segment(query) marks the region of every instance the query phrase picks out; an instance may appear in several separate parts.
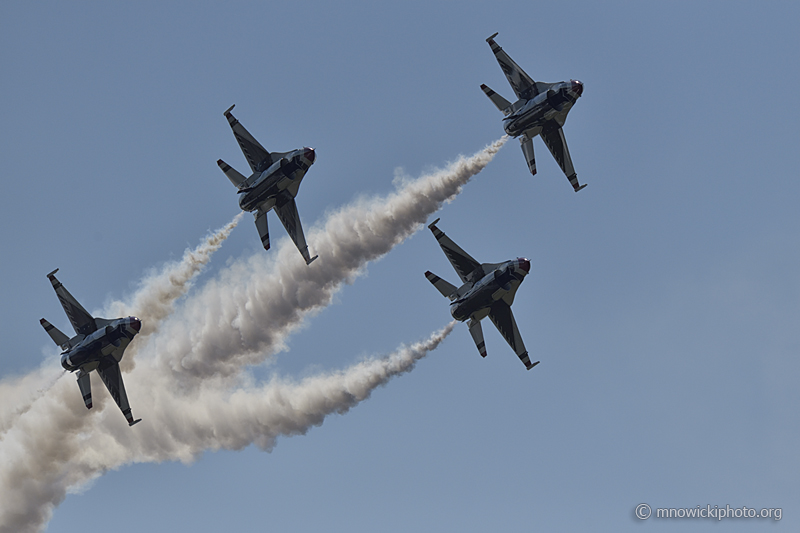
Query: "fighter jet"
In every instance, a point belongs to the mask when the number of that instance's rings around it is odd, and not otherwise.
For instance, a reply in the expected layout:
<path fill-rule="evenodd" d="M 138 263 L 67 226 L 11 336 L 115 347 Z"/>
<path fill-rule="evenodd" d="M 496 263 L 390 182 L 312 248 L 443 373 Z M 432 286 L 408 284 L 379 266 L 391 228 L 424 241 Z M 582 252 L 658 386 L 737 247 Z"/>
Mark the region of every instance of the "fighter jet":
<path fill-rule="evenodd" d="M 125 350 L 141 328 L 141 321 L 135 317 L 113 319 L 93 318 L 55 277 L 57 269 L 47 275 L 77 335 L 70 338 L 42 317 L 40 322 L 53 341 L 64 350 L 61 356 L 61 364 L 64 369 L 71 372 L 77 371 L 77 381 L 87 409 L 92 409 L 90 372 L 95 369 L 131 427 L 142 420 L 133 418 L 124 385 L 119 365 Z"/>
<path fill-rule="evenodd" d="M 518 99 L 515 103 L 511 103 L 483 83 L 481 89 L 504 115 L 504 131 L 512 137 L 520 137 L 521 147 L 532 176 L 537 173 L 532 139 L 539 134 L 561 168 L 577 193 L 587 185 L 579 185 L 562 128 L 569 112 L 583 91 L 583 84 L 577 80 L 566 82 L 550 83 L 536 82 L 516 64 L 494 40 L 496 33 L 486 40 L 489 44 Z"/>
<path fill-rule="evenodd" d="M 281 222 L 308 265 L 319 256 L 310 257 L 301 224 L 295 201 L 301 182 L 309 168 L 315 161 L 315 152 L 313 148 L 306 147 L 289 152 L 267 152 L 231 113 L 233 104 L 224 114 L 242 151 L 250 166 L 253 173 L 250 177 L 246 178 L 221 159 L 216 163 L 238 190 L 240 207 L 243 211 L 254 212 L 256 226 L 265 250 L 269 250 L 270 245 L 267 218 L 266 213 L 274 208 Z"/>
<path fill-rule="evenodd" d="M 470 333 L 482 358 L 487 356 L 480 319 L 488 316 L 498 330 L 518 356 L 529 371 L 540 362 L 531 363 L 529 356 L 519 332 L 511 309 L 517 289 L 530 270 L 530 260 L 521 258 L 500 263 L 479 263 L 436 227 L 437 219 L 429 226 L 443 251 L 458 274 L 463 284 L 458 288 L 429 271 L 424 274 L 440 293 L 451 301 L 450 310 L 452 317 L 460 321 L 467 321 Z"/>

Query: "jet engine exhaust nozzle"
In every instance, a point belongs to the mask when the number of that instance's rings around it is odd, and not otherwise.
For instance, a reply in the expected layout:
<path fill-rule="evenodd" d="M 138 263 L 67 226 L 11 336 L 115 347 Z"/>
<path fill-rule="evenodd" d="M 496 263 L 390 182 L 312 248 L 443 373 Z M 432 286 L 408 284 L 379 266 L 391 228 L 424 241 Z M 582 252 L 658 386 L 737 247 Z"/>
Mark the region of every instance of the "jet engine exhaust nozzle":
<path fill-rule="evenodd" d="M 305 147 L 304 150 L 304 156 L 310 163 L 314 163 L 316 156 L 315 151 L 313 148 Z"/>

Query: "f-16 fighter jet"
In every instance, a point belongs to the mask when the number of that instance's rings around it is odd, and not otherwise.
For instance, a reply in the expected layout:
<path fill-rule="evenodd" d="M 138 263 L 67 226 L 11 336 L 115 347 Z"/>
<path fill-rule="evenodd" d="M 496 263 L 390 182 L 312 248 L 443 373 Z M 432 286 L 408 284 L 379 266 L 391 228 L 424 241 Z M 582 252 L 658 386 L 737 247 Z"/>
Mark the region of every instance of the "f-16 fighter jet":
<path fill-rule="evenodd" d="M 540 362 L 531 363 L 511 310 L 515 295 L 521 283 L 530 270 L 530 260 L 522 258 L 495 264 L 487 263 L 479 263 L 436 227 L 438 219 L 429 226 L 443 251 L 458 274 L 463 284 L 458 288 L 427 270 L 425 276 L 441 294 L 451 300 L 450 313 L 457 321 L 467 321 L 470 333 L 482 357 L 487 356 L 480 320 L 487 315 L 529 371 Z"/>
<path fill-rule="evenodd" d="M 521 146 L 532 176 L 537 173 L 532 139 L 539 134 L 577 193 L 587 185 L 579 185 L 562 128 L 569 112 L 583 91 L 583 84 L 576 79 L 568 82 L 546 83 L 533 81 L 506 53 L 494 40 L 496 33 L 486 40 L 489 44 L 518 99 L 515 103 L 511 103 L 484 84 L 480 87 L 504 115 L 504 129 L 507 134 L 514 137 L 520 137 Z"/>
<path fill-rule="evenodd" d="M 301 182 L 309 168 L 315 161 L 315 150 L 307 147 L 289 152 L 267 152 L 231 113 L 233 105 L 224 113 L 253 173 L 250 177 L 246 178 L 221 159 L 216 162 L 228 178 L 237 188 L 240 195 L 239 204 L 242 210 L 254 213 L 256 226 L 265 250 L 270 248 L 267 218 L 267 212 L 274 208 L 281 222 L 308 265 L 318 257 L 310 257 L 295 201 Z"/>
<path fill-rule="evenodd" d="M 92 409 L 90 372 L 95 369 L 131 427 L 142 420 L 133 418 L 124 386 L 119 364 L 126 348 L 141 328 L 141 321 L 135 317 L 113 319 L 93 318 L 55 277 L 57 269 L 47 275 L 77 335 L 70 338 L 43 318 L 39 321 L 52 339 L 62 350 L 61 363 L 64 369 L 73 372 L 77 370 L 77 381 L 87 409 Z"/>

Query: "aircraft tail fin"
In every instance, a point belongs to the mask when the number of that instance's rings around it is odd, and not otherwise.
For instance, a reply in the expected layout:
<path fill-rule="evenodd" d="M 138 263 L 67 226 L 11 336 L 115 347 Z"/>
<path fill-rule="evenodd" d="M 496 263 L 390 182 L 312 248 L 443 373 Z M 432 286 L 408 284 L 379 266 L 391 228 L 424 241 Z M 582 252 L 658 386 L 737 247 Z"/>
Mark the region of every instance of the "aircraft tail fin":
<path fill-rule="evenodd" d="M 69 347 L 69 338 L 62 332 L 46 320 L 45 318 L 40 319 L 40 323 L 51 338 L 55 343 L 65 350 Z"/>
<path fill-rule="evenodd" d="M 234 186 L 240 188 L 246 179 L 246 178 L 232 167 L 223 161 L 224 160 L 219 159 L 217 163 L 220 168 L 225 174 Z"/>
<path fill-rule="evenodd" d="M 454 296 L 457 290 L 455 286 L 446 281 L 429 271 L 428 270 L 425 274 L 426 277 L 442 295 L 452 300 L 454 299 Z"/>
<path fill-rule="evenodd" d="M 512 104 L 507 100 L 503 97 L 484 84 L 483 83 L 480 87 L 487 96 L 504 115 L 507 116 L 511 113 L 512 109 Z"/>

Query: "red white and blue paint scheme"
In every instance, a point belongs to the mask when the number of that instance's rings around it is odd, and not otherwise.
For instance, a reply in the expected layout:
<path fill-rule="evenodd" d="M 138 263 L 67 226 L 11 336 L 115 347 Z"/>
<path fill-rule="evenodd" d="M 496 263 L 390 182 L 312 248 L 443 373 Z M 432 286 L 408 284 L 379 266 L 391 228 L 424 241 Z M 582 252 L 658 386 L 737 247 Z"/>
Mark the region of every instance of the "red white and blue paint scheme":
<path fill-rule="evenodd" d="M 577 80 L 553 83 L 536 82 L 508 56 L 506 52 L 494 41 L 495 33 L 487 41 L 518 99 L 513 104 L 484 84 L 481 89 L 504 115 L 504 131 L 512 137 L 519 137 L 523 153 L 532 175 L 537 173 L 533 144 L 533 138 L 539 135 L 572 185 L 575 193 L 587 186 L 579 184 L 562 128 L 569 112 L 583 92 L 583 83 Z"/>
<path fill-rule="evenodd" d="M 480 263 L 467 253 L 436 227 L 437 220 L 428 225 L 443 251 L 458 274 L 463 284 L 458 288 L 429 271 L 424 274 L 440 293 L 451 301 L 450 309 L 452 317 L 460 321 L 467 321 L 470 333 L 482 358 L 487 355 L 480 321 L 487 315 L 529 371 L 540 362 L 531 363 L 511 310 L 515 295 L 521 283 L 530 271 L 530 261 L 525 258 L 519 258 L 501 263 Z"/>
<path fill-rule="evenodd" d="M 247 178 L 220 159 L 217 164 L 237 189 L 240 195 L 239 204 L 242 210 L 254 213 L 256 226 L 265 250 L 270 248 L 269 234 L 266 213 L 273 209 L 308 265 L 318 257 L 310 257 L 295 201 L 301 182 L 309 168 L 315 161 L 315 152 L 313 148 L 306 147 L 289 152 L 267 152 L 231 113 L 232 105 L 224 114 L 253 173 Z"/>
<path fill-rule="evenodd" d="M 57 269 L 47 275 L 76 333 L 74 337 L 69 337 L 43 318 L 39 321 L 53 341 L 64 350 L 61 356 L 61 364 L 64 369 L 71 372 L 77 371 L 77 381 L 87 409 L 92 409 L 90 372 L 95 369 L 131 427 L 142 419 L 133 419 L 119 365 L 127 347 L 141 329 L 141 321 L 134 316 L 117 319 L 93 318 L 55 277 Z"/>

